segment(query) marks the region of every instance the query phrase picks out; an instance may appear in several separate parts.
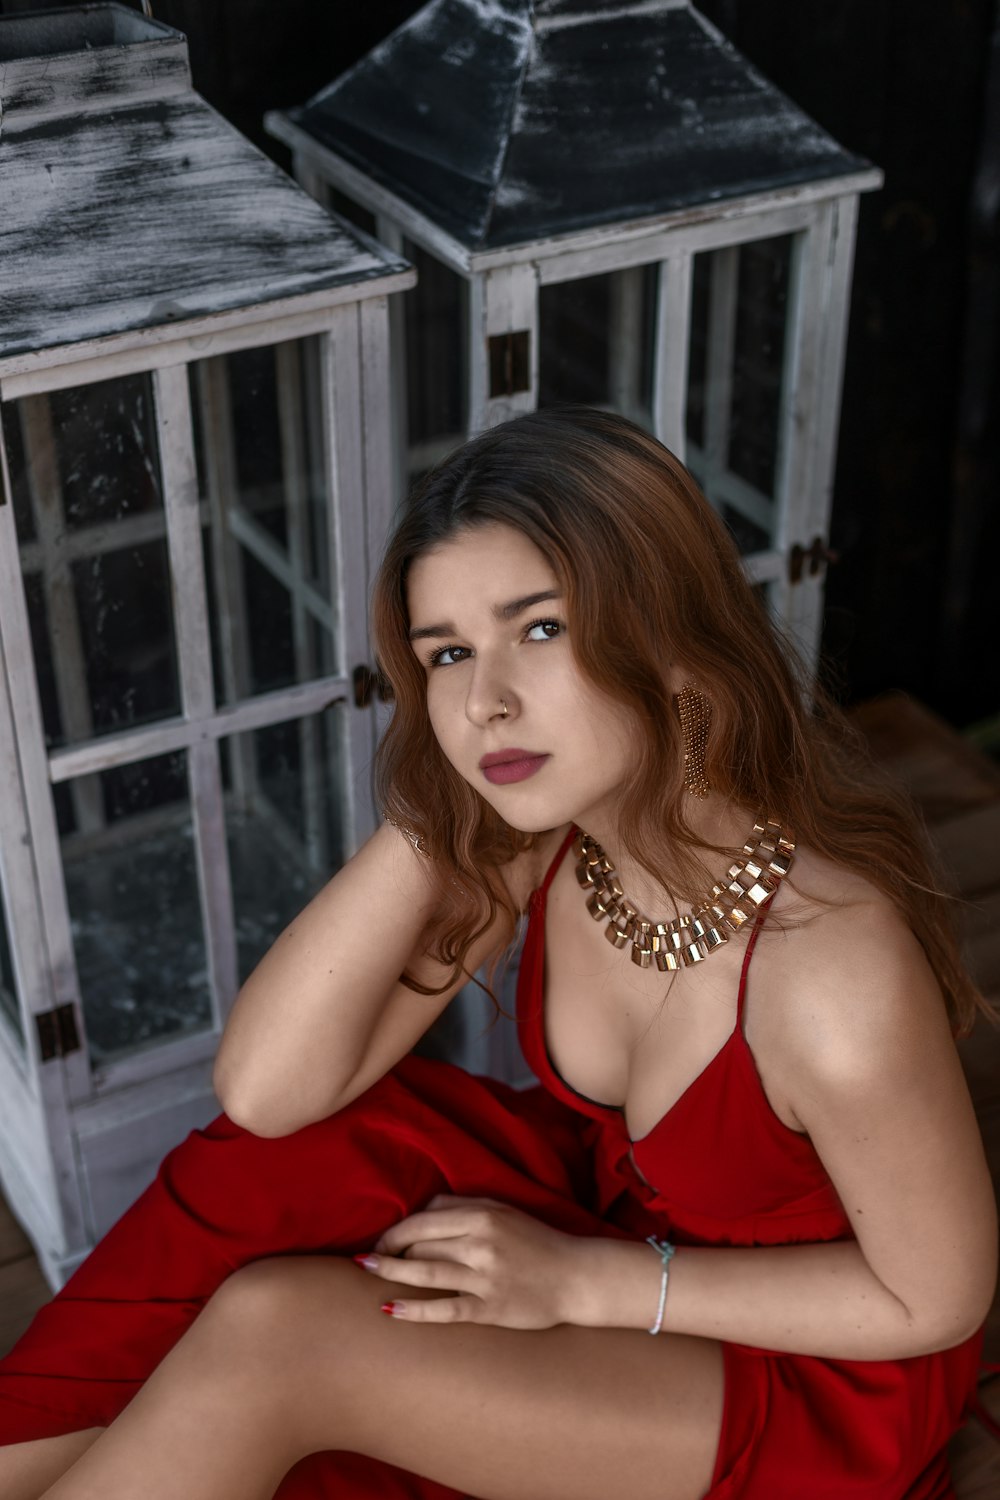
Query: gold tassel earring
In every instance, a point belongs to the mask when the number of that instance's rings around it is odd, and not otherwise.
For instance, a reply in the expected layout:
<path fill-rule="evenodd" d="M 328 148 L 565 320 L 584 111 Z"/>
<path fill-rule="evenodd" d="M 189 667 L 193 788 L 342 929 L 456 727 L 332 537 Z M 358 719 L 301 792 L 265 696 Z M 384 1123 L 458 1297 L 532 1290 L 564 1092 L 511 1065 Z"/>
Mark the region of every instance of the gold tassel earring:
<path fill-rule="evenodd" d="M 702 799 L 708 796 L 710 789 L 706 774 L 705 757 L 711 713 L 709 700 L 698 690 L 693 681 L 687 681 L 676 696 L 676 700 L 682 731 L 684 747 L 684 778 L 688 793 Z"/>

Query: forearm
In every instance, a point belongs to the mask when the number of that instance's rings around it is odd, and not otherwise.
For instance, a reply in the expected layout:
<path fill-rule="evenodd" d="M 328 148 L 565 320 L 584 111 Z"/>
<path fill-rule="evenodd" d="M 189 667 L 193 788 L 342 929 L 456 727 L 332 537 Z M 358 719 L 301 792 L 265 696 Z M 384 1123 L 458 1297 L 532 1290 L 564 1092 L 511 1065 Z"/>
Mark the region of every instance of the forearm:
<path fill-rule="evenodd" d="M 834 1358 L 872 1360 L 903 1358 L 956 1344 L 973 1331 L 958 1313 L 950 1320 L 944 1302 L 948 1289 L 942 1289 L 942 1307 L 923 1314 L 908 1307 L 874 1274 L 854 1240 L 829 1244 L 742 1249 L 681 1247 L 671 1261 L 662 1331 L 701 1336 L 774 1350 Z M 567 1288 L 566 1321 L 587 1326 L 649 1328 L 655 1320 L 661 1282 L 661 1260 L 649 1244 L 583 1238 L 577 1244 Z"/>
<path fill-rule="evenodd" d="M 222 1105 L 237 1121 L 262 1134 L 285 1134 L 332 1112 L 360 1065 L 388 1003 L 434 909 L 434 893 L 426 863 L 394 828 L 383 827 L 284 931 L 242 987 L 226 1027 L 217 1057 L 214 1082 Z M 435 1014 L 434 1000 L 406 991 L 412 1002 L 412 1035 L 400 1045 L 404 1052 L 420 1035 L 423 1016 L 429 1025 Z"/>

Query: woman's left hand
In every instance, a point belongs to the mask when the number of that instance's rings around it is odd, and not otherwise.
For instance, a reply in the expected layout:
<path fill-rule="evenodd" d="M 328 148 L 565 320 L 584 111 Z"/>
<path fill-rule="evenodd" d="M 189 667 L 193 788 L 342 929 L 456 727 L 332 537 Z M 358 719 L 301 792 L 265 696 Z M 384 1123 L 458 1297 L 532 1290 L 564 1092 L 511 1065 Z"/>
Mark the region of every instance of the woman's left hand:
<path fill-rule="evenodd" d="M 464 1321 L 521 1329 L 543 1329 L 569 1320 L 566 1307 L 571 1265 L 579 1238 L 553 1229 L 514 1207 L 491 1199 L 438 1194 L 422 1209 L 383 1232 L 365 1266 L 387 1280 L 410 1286 L 455 1292 L 455 1296 L 413 1299 L 393 1303 L 393 1315 L 410 1320 L 442 1323 Z"/>

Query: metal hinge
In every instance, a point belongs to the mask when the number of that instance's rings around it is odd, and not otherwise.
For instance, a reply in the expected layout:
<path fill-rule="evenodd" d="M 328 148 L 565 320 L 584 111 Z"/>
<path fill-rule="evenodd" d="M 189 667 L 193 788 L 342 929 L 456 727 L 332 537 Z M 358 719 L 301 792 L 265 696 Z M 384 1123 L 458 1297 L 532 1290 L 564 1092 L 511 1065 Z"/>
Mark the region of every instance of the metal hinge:
<path fill-rule="evenodd" d="M 530 331 L 524 330 L 490 336 L 488 340 L 489 382 L 489 395 L 492 399 L 530 390 L 531 380 Z"/>
<path fill-rule="evenodd" d="M 367 664 L 359 664 L 354 669 L 352 674 L 354 702 L 357 708 L 365 708 L 369 706 L 375 694 L 381 702 L 389 702 L 393 700 L 393 694 L 387 679 L 377 670 L 373 671 Z"/>
<path fill-rule="evenodd" d="M 816 536 L 809 547 L 805 548 L 796 542 L 789 550 L 788 577 L 790 584 L 798 584 L 801 580 L 808 565 L 809 576 L 816 576 L 823 564 L 833 564 L 839 561 L 839 554 L 829 548 L 821 536 Z"/>
<path fill-rule="evenodd" d="M 81 1044 L 76 1019 L 75 1005 L 68 1003 L 46 1012 L 36 1013 L 36 1022 L 39 1039 L 41 1061 L 45 1062 L 57 1057 L 64 1057 L 80 1050 Z"/>

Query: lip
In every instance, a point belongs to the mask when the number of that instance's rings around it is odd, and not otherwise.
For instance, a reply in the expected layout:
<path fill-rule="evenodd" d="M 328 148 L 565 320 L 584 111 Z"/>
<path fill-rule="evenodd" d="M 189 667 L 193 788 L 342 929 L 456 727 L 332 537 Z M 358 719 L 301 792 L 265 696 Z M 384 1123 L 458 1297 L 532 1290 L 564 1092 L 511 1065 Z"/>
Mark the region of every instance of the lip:
<path fill-rule="evenodd" d="M 516 748 L 484 756 L 479 764 L 486 779 L 493 784 L 508 784 L 524 780 L 536 773 L 549 758 L 548 753 L 536 753 Z"/>
<path fill-rule="evenodd" d="M 529 760 L 537 758 L 540 753 L 526 750 L 519 747 L 511 747 L 501 751 L 484 755 L 479 762 L 480 769 L 485 770 L 490 767 L 508 762 Z"/>

